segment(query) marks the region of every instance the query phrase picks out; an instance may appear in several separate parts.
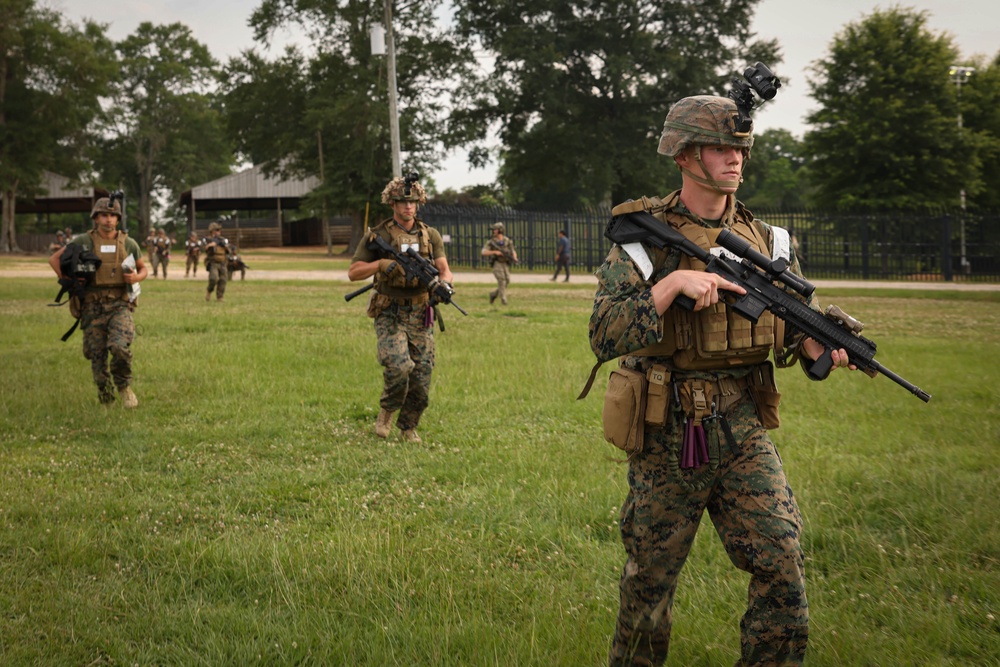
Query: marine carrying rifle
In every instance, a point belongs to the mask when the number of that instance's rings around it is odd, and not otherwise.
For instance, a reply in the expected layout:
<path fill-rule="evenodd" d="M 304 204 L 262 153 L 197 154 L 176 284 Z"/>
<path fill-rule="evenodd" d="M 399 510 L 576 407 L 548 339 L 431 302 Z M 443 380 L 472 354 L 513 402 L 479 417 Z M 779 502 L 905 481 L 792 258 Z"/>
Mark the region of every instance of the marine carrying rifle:
<path fill-rule="evenodd" d="M 704 263 L 707 271 L 721 276 L 745 289 L 747 293 L 742 295 L 727 291 L 720 292 L 720 298 L 739 315 L 755 323 L 764 311 L 769 311 L 805 335 L 824 345 L 826 351 L 806 368 L 807 374 L 817 380 L 827 377 L 833 366 L 831 350 L 845 349 L 850 363 L 873 378 L 880 372 L 925 402 L 932 397 L 875 360 L 876 344 L 859 333 L 864 325 L 834 306 L 829 306 L 825 315 L 817 312 L 773 282 L 777 281 L 804 297 L 810 297 L 815 287 L 805 279 L 790 272 L 786 259 L 770 259 L 750 247 L 749 242 L 724 229 L 718 236 L 718 244 L 732 255 L 716 255 L 701 248 L 647 212 L 639 211 L 613 217 L 608 224 L 604 235 L 618 245 L 641 241 L 660 249 L 670 246 Z M 695 302 L 684 294 L 674 300 L 681 307 L 691 311 Z"/>
<path fill-rule="evenodd" d="M 450 285 L 439 278 L 439 271 L 432 262 L 423 257 L 412 247 L 403 252 L 398 251 L 382 238 L 376 235 L 366 246 L 370 250 L 391 257 L 404 271 L 408 279 L 415 279 L 429 291 L 432 307 L 440 303 L 451 304 L 464 315 L 469 314 L 451 299 L 455 289 Z M 375 287 L 373 282 L 364 287 L 345 295 L 345 301 L 349 301 L 359 295 Z"/>

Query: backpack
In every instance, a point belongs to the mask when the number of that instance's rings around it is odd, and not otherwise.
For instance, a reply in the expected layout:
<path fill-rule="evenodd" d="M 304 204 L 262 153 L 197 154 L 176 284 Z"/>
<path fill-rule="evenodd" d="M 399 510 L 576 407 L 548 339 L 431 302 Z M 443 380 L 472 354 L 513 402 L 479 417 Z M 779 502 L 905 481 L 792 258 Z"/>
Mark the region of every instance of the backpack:
<path fill-rule="evenodd" d="M 77 243 L 68 244 L 60 258 L 60 271 L 64 277 L 59 280 L 60 290 L 51 306 L 61 306 L 69 302 L 71 315 L 77 319 L 72 326 L 61 338 L 64 342 L 69 338 L 79 325 L 82 313 L 81 309 L 86 289 L 94 280 L 102 261 L 92 250 Z M 65 293 L 70 297 L 67 302 L 59 302 Z"/>

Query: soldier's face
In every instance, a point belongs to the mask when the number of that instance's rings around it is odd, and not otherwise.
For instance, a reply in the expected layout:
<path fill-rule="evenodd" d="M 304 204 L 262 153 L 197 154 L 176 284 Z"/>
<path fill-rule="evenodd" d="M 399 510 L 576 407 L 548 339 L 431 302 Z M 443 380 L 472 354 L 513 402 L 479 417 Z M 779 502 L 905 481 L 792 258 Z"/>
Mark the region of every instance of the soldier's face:
<path fill-rule="evenodd" d="M 415 217 L 416 209 L 417 207 L 416 202 L 400 200 L 395 200 L 392 205 L 392 208 L 394 212 L 394 217 L 401 222 L 411 222 Z"/>
<path fill-rule="evenodd" d="M 730 146 L 705 145 L 701 147 L 701 162 L 708 178 L 720 182 L 726 181 L 738 184 L 740 180 L 743 166 L 743 149 Z M 683 167 L 692 171 L 697 174 L 702 175 L 695 158 L 695 147 L 689 146 L 678 157 L 677 162 Z M 720 186 L 720 190 L 727 194 L 736 193 L 737 187 Z M 690 186 L 712 189 L 709 185 L 693 181 Z"/>
<path fill-rule="evenodd" d="M 106 233 L 115 232 L 118 221 L 118 217 L 104 212 L 100 212 L 95 215 L 94 220 L 99 231 Z"/>

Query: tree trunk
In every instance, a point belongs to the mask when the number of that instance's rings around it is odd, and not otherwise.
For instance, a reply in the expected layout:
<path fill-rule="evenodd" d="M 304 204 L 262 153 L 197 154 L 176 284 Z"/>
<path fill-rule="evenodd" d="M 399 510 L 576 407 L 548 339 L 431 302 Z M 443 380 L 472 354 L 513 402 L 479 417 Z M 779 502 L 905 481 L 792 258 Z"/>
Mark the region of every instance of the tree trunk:
<path fill-rule="evenodd" d="M 15 216 L 15 200 L 17 183 L 16 182 L 9 188 L 4 189 L 2 196 L 2 222 L 0 222 L 0 252 L 9 253 L 20 251 L 16 239 Z"/>

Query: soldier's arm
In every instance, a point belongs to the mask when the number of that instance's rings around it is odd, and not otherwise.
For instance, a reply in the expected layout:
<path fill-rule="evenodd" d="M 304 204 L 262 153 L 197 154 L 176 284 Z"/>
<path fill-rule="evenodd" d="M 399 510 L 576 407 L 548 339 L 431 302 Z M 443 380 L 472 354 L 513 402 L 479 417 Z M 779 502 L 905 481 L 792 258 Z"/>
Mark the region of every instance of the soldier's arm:
<path fill-rule="evenodd" d="M 48 263 L 60 280 L 65 278 L 61 272 L 60 267 L 60 259 L 67 246 L 64 246 L 50 256 Z"/>
<path fill-rule="evenodd" d="M 607 361 L 653 344 L 662 338 L 662 321 L 656 307 L 651 285 L 643 279 L 632 261 L 619 246 L 615 246 L 598 272 L 599 283 L 590 320 L 589 335 L 592 350 L 600 361 Z"/>

